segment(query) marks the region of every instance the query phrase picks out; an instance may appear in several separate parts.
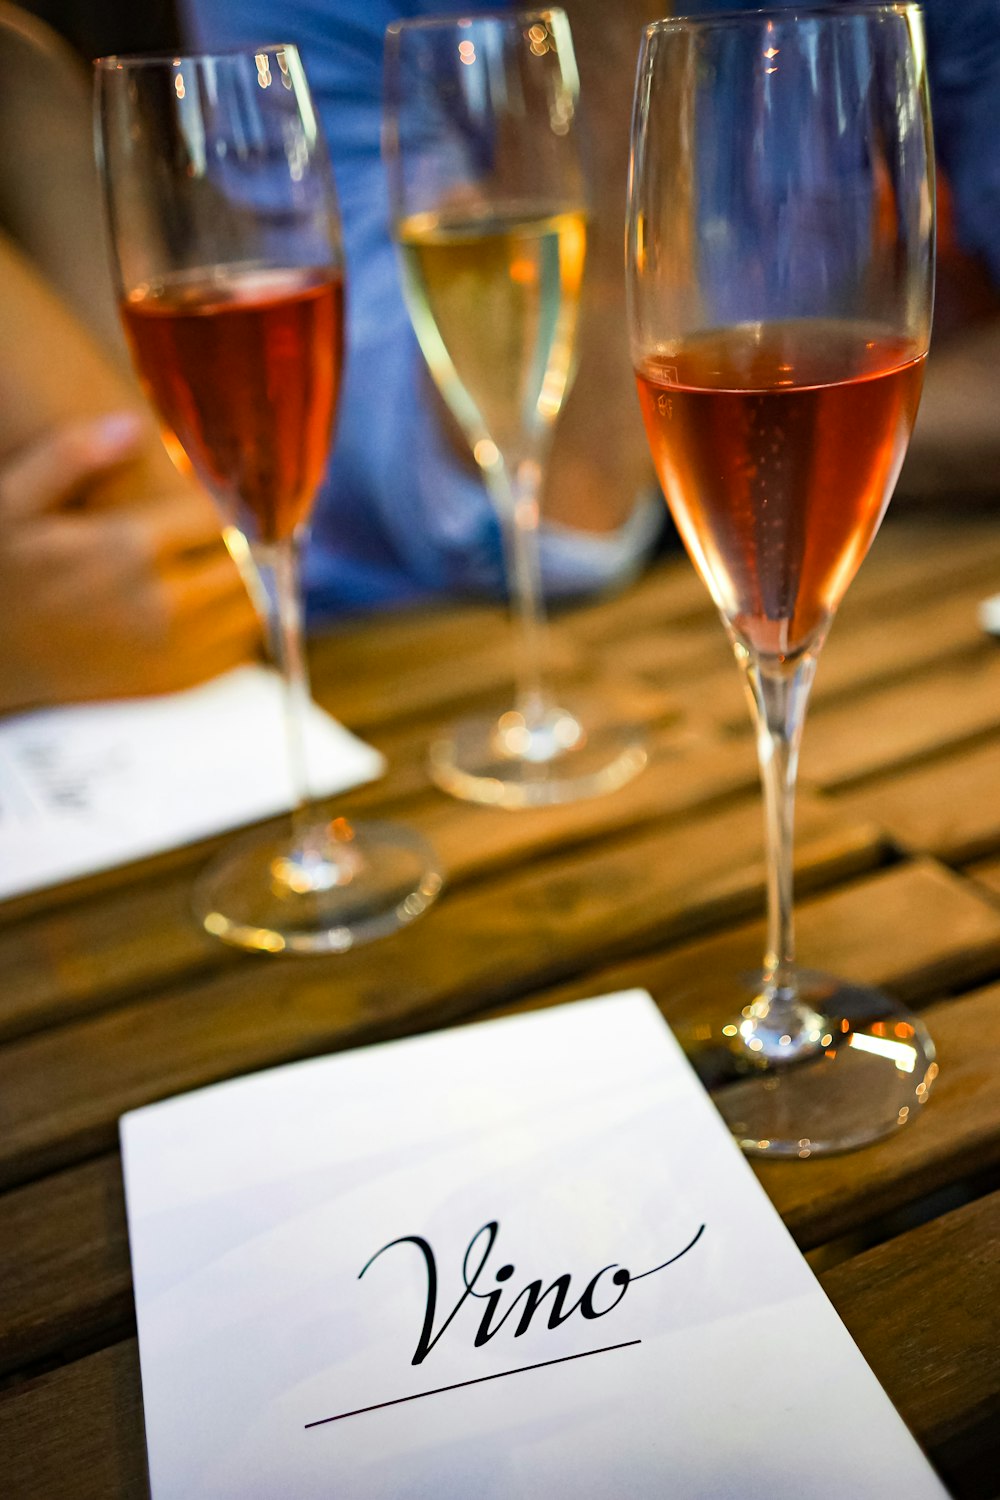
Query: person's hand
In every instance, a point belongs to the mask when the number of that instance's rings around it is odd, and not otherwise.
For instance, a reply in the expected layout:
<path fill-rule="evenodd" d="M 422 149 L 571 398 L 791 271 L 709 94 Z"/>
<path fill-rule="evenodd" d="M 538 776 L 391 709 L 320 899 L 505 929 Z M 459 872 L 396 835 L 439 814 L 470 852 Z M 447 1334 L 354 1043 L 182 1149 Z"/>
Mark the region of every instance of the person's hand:
<path fill-rule="evenodd" d="M 130 504 L 94 504 L 102 479 L 123 477 L 149 435 L 137 416 L 122 413 L 60 429 L 0 463 L 0 711 L 75 700 L 153 693 L 183 688 L 252 658 L 259 646 L 259 626 L 241 579 L 221 539 L 218 520 L 208 497 L 181 482 L 167 494 L 138 494 Z"/>

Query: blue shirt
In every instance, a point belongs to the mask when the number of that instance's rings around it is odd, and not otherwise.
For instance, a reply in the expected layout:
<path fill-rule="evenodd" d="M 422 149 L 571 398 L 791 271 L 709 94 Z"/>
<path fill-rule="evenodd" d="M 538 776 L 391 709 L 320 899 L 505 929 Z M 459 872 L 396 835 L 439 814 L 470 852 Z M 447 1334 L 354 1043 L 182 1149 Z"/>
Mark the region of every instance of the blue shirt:
<path fill-rule="evenodd" d="M 346 368 L 332 462 L 316 508 L 303 568 L 307 612 L 313 621 L 343 609 L 375 607 L 444 592 L 502 593 L 505 583 L 498 518 L 476 473 L 456 455 L 440 419 L 438 404 L 403 301 L 380 152 L 384 31 L 390 20 L 441 11 L 440 4 L 401 3 L 397 0 L 286 0 L 181 0 L 191 50 L 208 51 L 282 41 L 298 44 L 330 147 L 342 214 L 348 299 Z M 620 533 L 599 536 L 543 525 L 540 544 L 546 589 L 553 593 L 587 592 L 624 578 L 638 565 L 659 529 L 660 504 L 641 505 Z"/>
<path fill-rule="evenodd" d="M 1000 290 L 1000 0 L 923 0 L 926 27 L 936 150 L 953 192 L 956 235 L 964 251 L 984 259 L 996 288 Z"/>
<path fill-rule="evenodd" d="M 952 188 L 956 234 L 963 251 L 982 258 L 1000 290 L 1000 40 L 1000 0 L 922 0 L 927 42 L 927 56 L 937 157 Z M 695 0 L 676 9 L 691 14 L 761 8 L 761 0 Z M 773 0 L 772 9 L 795 6 L 797 0 Z M 837 0 L 829 0 L 828 8 L 836 9 Z"/>

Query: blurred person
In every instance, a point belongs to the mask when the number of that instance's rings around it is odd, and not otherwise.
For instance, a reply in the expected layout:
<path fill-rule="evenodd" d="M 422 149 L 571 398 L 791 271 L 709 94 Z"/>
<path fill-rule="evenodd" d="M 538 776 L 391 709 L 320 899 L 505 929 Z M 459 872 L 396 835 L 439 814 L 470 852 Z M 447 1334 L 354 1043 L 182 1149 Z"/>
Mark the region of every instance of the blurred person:
<path fill-rule="evenodd" d="M 162 446 L 155 424 L 128 368 L 105 260 L 91 143 L 89 82 L 71 54 L 48 29 L 10 6 L 0 4 L 0 53 L 5 84 L 0 93 L 0 550 L 0 712 L 73 699 L 126 695 L 185 687 L 247 659 L 257 649 L 258 625 L 240 577 L 221 540 L 218 517 L 208 496 L 177 473 Z"/>
<path fill-rule="evenodd" d="M 424 588 L 497 587 L 501 565 L 495 520 L 473 493 L 474 478 L 459 483 L 414 340 L 399 291 L 379 159 L 382 33 L 389 20 L 447 9 L 437 0 L 376 0 L 361 10 L 349 0 L 282 0 L 279 29 L 301 48 L 334 155 L 342 201 L 353 314 L 340 435 L 326 508 L 321 508 L 307 574 L 315 602 L 353 585 L 344 568 L 378 597 L 401 597 Z M 901 498 L 971 502 L 1000 495 L 1000 156 L 992 123 L 1000 112 L 1000 3 L 996 0 L 924 0 L 941 199 L 937 315 L 922 405 L 898 489 Z M 557 432 L 543 512 L 550 529 L 542 544 L 548 589 L 557 593 L 611 581 L 639 563 L 649 542 L 642 504 L 641 432 L 634 420 L 617 234 L 625 176 L 625 150 L 640 26 L 662 14 L 759 8 L 760 0 L 680 0 L 673 5 L 631 0 L 612 14 L 602 0 L 565 0 L 581 65 L 583 100 L 597 157 L 595 255 L 587 269 L 580 374 Z M 210 48 L 246 44 L 275 28 L 273 0 L 178 0 L 180 23 L 194 46 Z M 403 504 L 396 475 L 400 452 L 414 455 L 414 487 Z"/>
<path fill-rule="evenodd" d="M 55 488 L 20 502 L 17 536 L 0 534 L 0 590 L 7 593 L 0 709 L 69 697 L 151 690 L 215 671 L 254 642 L 252 615 L 219 540 L 219 521 L 204 496 L 170 469 L 129 373 L 106 265 L 91 144 L 87 79 L 46 29 L 0 4 L 0 42 L 9 86 L 1 99 L 0 238 L 0 471 L 52 481 L 62 456 L 82 441 L 78 421 L 114 411 L 145 413 L 129 453 L 69 470 Z M 405 313 L 388 229 L 379 145 L 382 33 L 396 6 L 357 22 L 346 5 L 329 64 L 352 98 L 347 112 L 327 119 L 348 244 L 350 358 L 333 463 L 302 568 L 310 619 L 452 591 L 499 594 L 505 586 L 499 523 L 464 444 L 439 403 Z M 640 489 L 649 472 L 625 354 L 625 329 L 617 304 L 598 295 L 594 312 L 598 400 L 578 402 L 564 420 L 556 504 L 542 536 L 546 584 L 554 592 L 587 592 L 625 579 L 639 566 L 661 524 L 661 505 Z M 106 589 L 99 653 L 69 638 L 79 622 L 78 597 Z M 33 579 L 62 576 L 62 547 L 72 550 L 79 590 L 3 587 L 29 561 Z M 226 26 L 220 36 L 189 35 L 195 49 L 237 45 L 273 27 L 273 16 L 258 15 L 244 35 Z M 31 460 L 30 445 L 54 443 L 48 464 Z M 621 423 L 603 393 L 617 389 Z M 612 347 L 619 363 L 612 375 L 604 369 Z M 197 633 L 211 630 L 200 658 Z M 358 36 L 363 37 L 364 68 L 358 69 Z M 617 233 L 608 237 L 618 271 Z M 109 577 L 109 555 L 122 571 Z M 135 578 L 145 558 L 144 587 Z"/>
<path fill-rule="evenodd" d="M 500 525 L 462 436 L 456 431 L 426 368 L 403 299 L 380 148 L 384 33 L 391 20 L 446 12 L 440 0 L 375 0 L 361 8 L 352 0 L 285 0 L 276 10 L 273 0 L 179 0 L 178 13 L 188 50 L 200 53 L 252 45 L 277 33 L 299 47 L 330 148 L 342 216 L 348 305 L 346 366 L 331 466 L 313 518 L 303 569 L 308 613 L 313 622 L 346 607 L 394 604 L 442 593 L 503 594 L 505 575 Z M 543 579 L 549 598 L 594 593 L 629 580 L 644 562 L 665 520 L 646 452 L 628 358 L 621 250 L 621 225 L 627 155 L 628 109 L 623 107 L 607 153 L 601 121 L 610 98 L 593 101 L 584 78 L 582 108 L 594 146 L 597 211 L 590 226 L 576 382 L 556 426 L 539 532 Z M 619 22 L 603 31 L 602 70 L 615 53 L 614 80 L 630 99 L 638 35 Z M 474 0 L 469 13 L 492 8 Z"/>
<path fill-rule="evenodd" d="M 172 472 L 129 371 L 105 259 L 86 78 L 51 33 L 10 6 L 0 4 L 0 37 L 8 86 L 0 102 L 0 314 L 0 499 L 18 511 L 18 529 L 0 538 L 0 598 L 7 597 L 0 707 L 183 685 L 247 653 L 256 638 L 246 599 L 218 539 L 219 523 L 206 497 Z M 454 431 L 428 375 L 403 305 L 388 227 L 379 145 L 383 32 L 395 6 L 357 16 L 355 7 L 340 2 L 328 49 L 315 49 L 310 68 L 321 99 L 343 98 L 346 109 L 325 114 L 345 217 L 350 300 L 348 370 L 335 456 L 303 563 L 307 605 L 313 621 L 345 609 L 374 607 L 449 591 L 500 594 L 505 584 L 499 524 L 461 436 Z M 616 231 L 603 242 L 605 275 L 592 278 L 590 341 L 598 357 L 584 362 L 579 398 L 563 418 L 542 548 L 547 587 L 555 593 L 588 592 L 625 580 L 640 566 L 662 522 L 662 508 L 645 483 L 650 473 L 628 371 L 623 307 L 618 293 L 620 248 Z M 270 11 L 240 18 L 222 6 L 217 37 L 194 28 L 187 43 L 196 49 L 251 44 L 274 27 Z M 128 444 L 111 454 L 99 428 L 82 429 L 79 420 L 116 411 L 135 413 L 140 420 Z M 99 630 L 88 633 L 79 600 L 105 590 Z M 59 584 L 68 567 L 80 584 L 73 594 Z M 624 135 L 614 179 L 624 179 Z M 610 349 L 618 356 L 608 376 L 603 371 Z"/>
<path fill-rule="evenodd" d="M 72 535 L 96 578 L 108 547 L 96 524 L 114 504 L 129 507 L 134 552 L 151 560 L 129 624 L 112 606 L 102 631 L 107 666 L 66 680 L 65 620 L 36 618 L 36 641 L 53 659 L 47 670 L 19 668 L 17 647 L 0 670 L 0 707 L 60 697 L 148 690 L 151 681 L 179 683 L 198 670 L 197 639 L 211 575 L 218 585 L 217 656 L 249 650 L 255 630 L 243 592 L 218 540 L 218 522 L 206 497 L 173 474 L 129 374 L 102 245 L 86 79 L 42 33 L 0 3 L 0 41 L 14 61 L 0 105 L 0 223 L 22 249 L 0 238 L 0 473 L 26 456 L 26 446 L 82 418 L 120 410 L 139 414 L 141 431 L 129 455 L 70 478 L 59 499 L 23 508 L 27 530 L 52 511 L 81 523 Z M 180 17 L 189 51 L 253 44 L 276 31 L 301 46 L 330 142 L 343 212 L 349 282 L 348 366 L 335 453 L 303 565 L 308 609 L 313 623 L 342 610 L 394 604 L 443 592 L 502 592 L 503 569 L 498 520 L 428 376 L 402 301 L 380 158 L 382 44 L 385 25 L 400 13 L 428 14 L 436 4 L 374 2 L 361 11 L 348 0 L 288 0 L 278 9 L 263 0 L 181 0 Z M 662 7 L 638 0 L 609 18 L 598 0 L 569 0 L 591 129 L 598 204 L 585 296 L 580 376 L 558 428 L 544 507 L 542 555 L 549 594 L 595 591 L 627 579 L 642 565 L 660 524 L 663 506 L 650 500 L 648 464 L 628 361 L 618 233 L 632 85 L 640 26 Z M 940 156 L 954 187 L 955 254 L 942 256 L 943 288 L 954 286 L 953 313 L 940 319 L 922 413 L 901 486 L 905 494 L 995 494 L 1000 485 L 994 370 L 986 365 L 1000 340 L 995 287 L 1000 281 L 995 152 L 981 122 L 997 99 L 999 9 L 994 0 L 928 0 Z M 38 526 L 34 565 L 42 573 L 54 528 Z M 184 494 L 189 523 L 171 531 L 166 515 Z M 3 571 L 19 567 L 0 555 L 0 601 L 5 595 Z"/>

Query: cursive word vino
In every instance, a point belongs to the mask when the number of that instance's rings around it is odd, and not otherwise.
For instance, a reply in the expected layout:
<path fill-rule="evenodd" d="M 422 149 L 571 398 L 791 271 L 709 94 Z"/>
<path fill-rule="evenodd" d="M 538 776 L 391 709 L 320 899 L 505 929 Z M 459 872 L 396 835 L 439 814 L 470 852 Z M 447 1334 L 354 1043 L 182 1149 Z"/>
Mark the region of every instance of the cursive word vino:
<path fill-rule="evenodd" d="M 662 1263 L 638 1274 L 613 1262 L 592 1273 L 580 1296 L 567 1306 L 571 1291 L 571 1274 L 558 1275 L 547 1287 L 541 1279 L 532 1280 L 513 1296 L 507 1296 L 507 1284 L 516 1272 L 513 1263 L 501 1264 L 494 1274 L 496 1285 L 488 1291 L 481 1289 L 481 1279 L 499 1233 L 499 1221 L 490 1221 L 474 1234 L 464 1254 L 461 1269 L 462 1290 L 449 1314 L 435 1332 L 438 1285 L 437 1261 L 430 1243 L 420 1235 L 402 1236 L 383 1246 L 371 1256 L 359 1273 L 360 1280 L 378 1258 L 396 1246 L 413 1245 L 422 1255 L 426 1274 L 427 1288 L 423 1322 L 411 1363 L 418 1366 L 428 1356 L 469 1298 L 485 1303 L 473 1344 L 477 1349 L 492 1339 L 516 1312 L 519 1316 L 512 1337 L 520 1337 L 528 1330 L 537 1311 L 550 1296 L 552 1300 L 546 1311 L 548 1329 L 554 1329 L 578 1311 L 584 1319 L 592 1320 L 606 1316 L 622 1301 L 631 1283 L 654 1274 L 677 1262 L 699 1242 L 706 1226 L 702 1223 L 688 1243 Z M 472 1259 L 478 1251 L 479 1261 L 472 1269 Z"/>
<path fill-rule="evenodd" d="M 477 215 L 461 210 L 413 215 L 397 225 L 406 294 L 417 336 L 438 387 L 473 441 L 487 434 L 505 455 L 515 454 L 523 436 L 558 415 L 573 372 L 574 337 L 586 249 L 586 220 L 582 211 L 542 212 L 514 204 L 505 214 L 493 208 Z"/>
<path fill-rule="evenodd" d="M 761 656 L 787 659 L 819 646 L 833 613 L 870 545 L 896 482 L 919 401 L 925 358 L 911 340 L 853 322 L 805 319 L 720 329 L 678 343 L 642 365 L 636 376 L 646 429 L 664 494 L 691 558 L 737 638 Z"/>
<path fill-rule="evenodd" d="M 175 459 L 178 447 L 221 507 L 226 518 L 253 541 L 269 543 L 289 537 L 308 514 L 327 459 L 339 390 L 343 351 L 343 287 L 340 277 L 328 270 L 226 271 L 137 288 L 126 298 L 121 312 L 140 377 L 167 430 L 165 437 Z"/>

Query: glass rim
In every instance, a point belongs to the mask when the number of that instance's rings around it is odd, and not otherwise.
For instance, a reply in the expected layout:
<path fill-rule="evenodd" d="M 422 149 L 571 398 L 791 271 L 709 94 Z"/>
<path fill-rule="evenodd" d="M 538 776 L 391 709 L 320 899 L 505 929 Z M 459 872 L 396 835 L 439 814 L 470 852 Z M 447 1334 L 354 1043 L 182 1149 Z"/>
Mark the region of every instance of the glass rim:
<path fill-rule="evenodd" d="M 92 60 L 94 69 L 105 71 L 123 70 L 127 68 L 142 68 L 168 65 L 177 67 L 216 61 L 223 61 L 245 57 L 251 59 L 261 55 L 273 55 L 280 52 L 298 54 L 298 45 L 290 42 L 270 42 L 257 45 L 245 45 L 191 52 L 168 50 L 144 53 L 118 53 L 103 55 Z"/>
<path fill-rule="evenodd" d="M 389 23 L 386 28 L 386 36 L 397 36 L 405 32 L 463 27 L 472 27 L 479 23 L 519 23 L 532 19 L 541 19 L 553 16 L 566 17 L 566 12 L 562 6 L 546 6 L 509 9 L 499 6 L 475 12 L 457 12 L 426 17 L 410 17 L 400 18 Z"/>
<path fill-rule="evenodd" d="M 711 29 L 715 27 L 730 27 L 751 22 L 771 22 L 778 25 L 804 20 L 835 21 L 867 17 L 878 18 L 923 14 L 923 5 L 917 0 L 851 0 L 833 6 L 816 3 L 786 7 L 762 6 L 754 9 L 740 10 L 733 9 L 665 17 L 649 23 L 644 29 L 644 36 L 648 37 L 672 30 Z"/>

